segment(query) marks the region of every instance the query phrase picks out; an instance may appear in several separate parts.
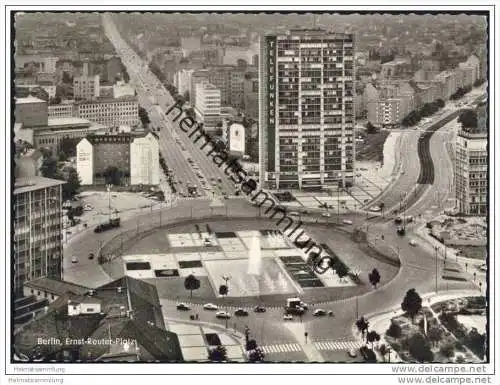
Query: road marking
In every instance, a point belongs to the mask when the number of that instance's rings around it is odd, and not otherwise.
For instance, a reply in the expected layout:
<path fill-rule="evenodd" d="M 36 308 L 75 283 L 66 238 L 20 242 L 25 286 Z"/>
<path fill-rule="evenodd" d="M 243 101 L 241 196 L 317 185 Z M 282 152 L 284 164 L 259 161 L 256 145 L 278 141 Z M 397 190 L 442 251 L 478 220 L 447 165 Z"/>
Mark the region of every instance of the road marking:
<path fill-rule="evenodd" d="M 314 346 L 319 350 L 342 351 L 354 349 L 358 349 L 364 344 L 359 341 L 315 341 Z"/>
<path fill-rule="evenodd" d="M 296 343 L 291 343 L 285 344 L 287 343 L 283 344 L 275 344 L 263 346 L 261 346 L 262 351 L 265 353 L 270 354 L 275 353 L 296 352 L 301 351 L 302 349 L 300 345 Z"/>

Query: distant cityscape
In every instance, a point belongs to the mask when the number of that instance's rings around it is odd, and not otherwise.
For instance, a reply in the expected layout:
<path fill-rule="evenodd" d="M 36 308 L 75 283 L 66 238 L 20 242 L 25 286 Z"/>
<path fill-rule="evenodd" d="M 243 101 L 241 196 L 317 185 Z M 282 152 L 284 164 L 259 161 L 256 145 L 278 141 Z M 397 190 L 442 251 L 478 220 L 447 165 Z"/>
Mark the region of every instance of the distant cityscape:
<path fill-rule="evenodd" d="M 14 339 L 13 361 L 47 361 L 278 362 L 401 362 L 476 363 L 488 361 L 487 320 L 488 148 L 488 20 L 485 14 L 351 14 L 33 13 L 15 15 L 13 140 L 15 145 L 12 278 Z M 184 127 L 197 130 L 207 143 L 202 148 Z M 217 165 L 216 157 L 231 165 L 232 177 Z M 305 236 L 321 251 L 302 250 Z"/>

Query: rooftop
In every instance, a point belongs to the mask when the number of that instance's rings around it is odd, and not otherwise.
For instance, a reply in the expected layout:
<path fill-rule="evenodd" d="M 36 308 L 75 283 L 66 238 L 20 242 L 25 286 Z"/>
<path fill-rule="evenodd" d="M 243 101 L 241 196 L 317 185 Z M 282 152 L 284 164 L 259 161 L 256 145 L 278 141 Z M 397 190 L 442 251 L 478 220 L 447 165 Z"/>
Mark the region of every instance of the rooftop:
<path fill-rule="evenodd" d="M 59 295 L 62 295 L 66 293 L 70 293 L 78 295 L 83 295 L 89 292 L 90 289 L 86 287 L 68 282 L 53 279 L 44 277 L 38 279 L 27 282 L 25 286 L 35 289 L 42 290 Z"/>
<path fill-rule="evenodd" d="M 53 118 L 49 118 L 48 121 L 48 128 L 54 128 L 68 126 L 90 126 L 91 124 L 90 120 L 74 117 L 57 117 Z"/>
<path fill-rule="evenodd" d="M 139 100 L 134 96 L 124 96 L 120 98 L 99 98 L 92 100 L 83 100 L 75 102 L 75 104 L 80 105 L 92 104 L 105 103 L 109 103 L 130 102 L 136 102 Z"/>
<path fill-rule="evenodd" d="M 21 98 L 16 98 L 15 102 L 17 103 L 15 104 L 24 104 L 41 103 L 47 103 L 47 102 L 41 99 L 37 98 L 33 96 L 27 96 L 29 97 Z"/>
<path fill-rule="evenodd" d="M 33 176 L 31 177 L 24 177 L 16 179 L 15 183 L 14 194 L 19 194 L 31 191 L 34 191 L 64 184 L 66 183 L 65 181 L 53 179 L 37 176 Z"/>

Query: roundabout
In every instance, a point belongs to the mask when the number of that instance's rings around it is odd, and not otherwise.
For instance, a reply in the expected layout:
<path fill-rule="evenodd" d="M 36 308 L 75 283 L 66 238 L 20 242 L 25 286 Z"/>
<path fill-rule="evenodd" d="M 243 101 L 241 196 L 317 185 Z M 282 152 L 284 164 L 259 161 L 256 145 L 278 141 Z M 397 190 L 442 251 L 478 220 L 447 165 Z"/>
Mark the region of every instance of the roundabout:
<path fill-rule="evenodd" d="M 352 235 L 354 228 L 366 227 L 368 221 L 365 215 L 352 214 L 344 216 L 354 223 L 350 226 L 338 226 L 334 223 L 317 223 L 317 218 L 301 218 L 305 228 L 318 242 L 327 244 L 352 271 L 359 272 L 361 283 L 339 287 L 327 287 L 297 288 L 296 282 L 290 282 L 290 275 L 279 262 L 280 256 L 272 257 L 274 274 L 281 273 L 289 285 L 283 286 L 278 283 L 273 294 L 260 292 L 260 295 L 219 297 L 217 291 L 227 262 L 242 260 L 242 267 L 235 268 L 235 275 L 248 273 L 248 257 L 238 257 L 239 251 L 224 250 L 216 237 L 217 246 L 205 246 L 202 235 L 202 245 L 181 244 L 188 233 L 192 243 L 196 243 L 197 227 L 205 233 L 207 223 L 214 234 L 234 233 L 239 241 L 245 244 L 241 232 L 250 231 L 273 230 L 273 222 L 259 216 L 259 211 L 243 200 L 233 199 L 225 201 L 225 207 L 212 208 L 207 200 L 181 200 L 176 207 L 154 213 L 148 212 L 123 222 L 121 228 L 98 234 L 88 229 L 77 235 L 65 249 L 64 268 L 64 280 L 95 288 L 125 273 L 121 255 L 131 255 L 142 258 L 158 254 L 163 255 L 174 254 L 175 263 L 188 262 L 198 252 L 203 269 L 206 261 L 211 262 L 199 290 L 193 290 L 192 298 L 184 286 L 184 279 L 179 272 L 179 278 L 150 277 L 145 279 L 155 282 L 165 317 L 177 317 L 189 320 L 191 315 L 198 314 L 200 322 L 213 322 L 225 327 L 226 321 L 216 318 L 214 313 L 203 309 L 203 303 L 210 302 L 233 314 L 228 326 L 242 333 L 247 325 L 262 344 L 302 343 L 304 329 L 311 341 L 337 341 L 352 340 L 352 325 L 359 316 L 389 309 L 399 305 L 405 292 L 412 287 L 424 294 L 435 291 L 436 273 L 434 256 L 423 249 L 409 246 L 406 238 L 397 236 L 392 225 L 382 221 L 375 221 L 369 225 L 370 236 L 384 237 L 384 244 L 399 250 L 400 266 L 396 267 L 380 256 L 380 252 L 371 254 L 365 244 L 354 242 Z M 310 309 L 303 317 L 288 321 L 282 320 L 285 300 L 296 295 L 308 304 Z M 468 282 L 444 282 L 438 280 L 437 290 L 470 289 Z M 368 274 L 374 267 L 380 272 L 381 280 L 375 289 L 369 282 Z M 236 257 L 210 260 L 200 253 L 222 253 Z M 333 312 L 334 317 L 316 317 L 311 314 L 318 308 Z M 340 358 L 332 352 L 321 352 L 326 361 L 345 359 L 345 350 Z M 100 254 L 111 259 L 100 265 L 97 259 L 88 260 L 89 253 Z M 186 302 L 191 307 L 191 312 L 180 312 L 175 308 L 179 302 Z M 169 255 L 158 262 L 153 258 L 149 260 L 151 268 L 157 263 L 171 264 L 173 260 Z M 246 308 L 249 314 L 245 317 L 236 317 L 233 312 L 238 308 Z M 244 290 L 236 290 L 236 279 L 228 282 L 229 292 L 235 294 Z M 253 307 L 259 304 L 266 304 L 266 313 L 254 313 Z M 223 241 L 226 248 L 239 247 L 233 242 Z M 201 267 L 187 267 L 186 272 L 190 273 Z M 72 264 L 71 259 L 76 254 L 79 263 Z M 180 249 L 182 256 L 178 260 L 176 254 Z M 292 291 L 278 292 L 290 287 Z M 261 239 L 261 246 L 267 242 Z"/>

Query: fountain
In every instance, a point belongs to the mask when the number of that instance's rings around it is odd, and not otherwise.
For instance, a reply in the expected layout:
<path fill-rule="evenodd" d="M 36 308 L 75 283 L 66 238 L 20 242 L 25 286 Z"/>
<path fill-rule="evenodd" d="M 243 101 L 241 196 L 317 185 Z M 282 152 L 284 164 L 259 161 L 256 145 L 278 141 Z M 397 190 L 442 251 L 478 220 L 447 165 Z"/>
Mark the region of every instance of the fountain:
<path fill-rule="evenodd" d="M 262 271 L 262 256 L 260 242 L 260 235 L 255 235 L 252 239 L 249 252 L 248 265 L 248 273 L 251 277 L 251 281 L 257 283 L 257 295 L 260 295 L 260 282 Z"/>

